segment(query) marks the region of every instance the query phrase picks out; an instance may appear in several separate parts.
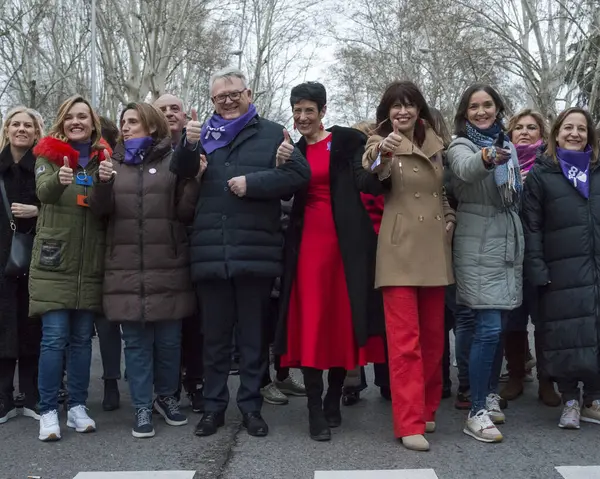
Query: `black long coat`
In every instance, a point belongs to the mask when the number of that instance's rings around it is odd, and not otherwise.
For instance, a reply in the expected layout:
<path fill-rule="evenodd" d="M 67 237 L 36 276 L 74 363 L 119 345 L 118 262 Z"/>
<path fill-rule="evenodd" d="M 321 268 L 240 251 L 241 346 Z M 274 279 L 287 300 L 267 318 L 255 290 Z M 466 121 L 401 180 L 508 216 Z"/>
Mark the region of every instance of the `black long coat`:
<path fill-rule="evenodd" d="M 39 319 L 30 319 L 28 314 L 29 302 L 28 278 L 13 278 L 4 276 L 4 269 L 9 256 L 12 237 L 9 220 L 4 203 L 0 196 L 0 358 L 14 358 L 39 355 L 41 336 L 41 324 Z M 35 158 L 31 150 L 16 164 L 13 160 L 9 145 L 0 154 L 0 174 L 4 179 L 8 199 L 10 203 L 34 204 L 39 207 L 39 203 L 35 191 Z M 31 219 L 16 219 L 16 225 L 19 232 L 35 232 L 36 218 Z"/>
<path fill-rule="evenodd" d="M 330 163 L 330 184 L 332 211 L 344 267 L 350 302 L 354 332 L 358 346 L 364 346 L 370 336 L 382 336 L 385 332 L 385 326 L 381 293 L 374 289 L 375 259 L 377 240 L 372 223 L 360 197 L 360 191 L 378 196 L 384 192 L 383 187 L 376 177 L 365 170 L 361 164 L 367 137 L 357 130 L 335 126 L 330 129 L 332 136 Z M 284 246 L 284 270 L 280 300 L 280 311 L 275 346 L 275 354 L 284 354 L 287 349 L 287 322 L 289 303 L 298 261 L 308 189 L 306 187 L 295 195 Z M 297 145 L 304 156 L 306 153 L 306 142 L 303 137 Z"/>
<path fill-rule="evenodd" d="M 559 165 L 549 158 L 541 157 L 530 171 L 525 182 L 522 215 L 525 237 L 525 277 L 532 285 L 538 288 L 540 309 L 536 328 L 540 328 L 543 336 L 542 350 L 547 374 L 552 377 L 584 379 L 590 375 L 600 373 L 600 170 L 597 164 L 590 168 L 590 199 L 583 198 L 564 176 Z"/>

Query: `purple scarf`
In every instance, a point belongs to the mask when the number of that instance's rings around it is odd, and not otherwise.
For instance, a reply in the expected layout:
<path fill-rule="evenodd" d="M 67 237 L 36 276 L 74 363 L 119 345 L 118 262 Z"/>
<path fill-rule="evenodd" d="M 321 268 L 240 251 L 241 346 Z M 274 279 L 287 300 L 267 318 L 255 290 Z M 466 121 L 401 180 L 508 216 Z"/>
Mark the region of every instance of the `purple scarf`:
<path fill-rule="evenodd" d="M 128 165 L 137 165 L 142 163 L 143 161 L 144 154 L 148 148 L 153 144 L 153 138 L 148 136 L 149 137 L 142 137 L 129 139 L 124 141 L 125 153 L 124 163 Z"/>
<path fill-rule="evenodd" d="M 257 114 L 255 106 L 251 103 L 248 110 L 249 111 L 239 117 L 232 120 L 225 120 L 219 115 L 215 113 L 202 127 L 200 140 L 203 148 L 208 155 L 217 149 L 225 147 L 233 141 L 236 137 Z"/>
<path fill-rule="evenodd" d="M 70 144 L 79 154 L 78 163 L 81 167 L 85 169 L 90 161 L 91 149 L 91 141 L 89 141 L 80 143 L 70 142 Z"/>
<path fill-rule="evenodd" d="M 519 163 L 520 170 L 523 172 L 529 172 L 533 165 L 537 156 L 537 152 L 543 143 L 541 139 L 539 141 L 533 144 L 525 145 L 516 144 L 514 145 L 516 149 Z"/>
<path fill-rule="evenodd" d="M 577 151 L 567 150 L 557 147 L 557 158 L 564 176 L 584 198 L 589 199 L 589 176 L 590 164 L 592 156 L 592 148 L 588 145 L 584 151 Z"/>

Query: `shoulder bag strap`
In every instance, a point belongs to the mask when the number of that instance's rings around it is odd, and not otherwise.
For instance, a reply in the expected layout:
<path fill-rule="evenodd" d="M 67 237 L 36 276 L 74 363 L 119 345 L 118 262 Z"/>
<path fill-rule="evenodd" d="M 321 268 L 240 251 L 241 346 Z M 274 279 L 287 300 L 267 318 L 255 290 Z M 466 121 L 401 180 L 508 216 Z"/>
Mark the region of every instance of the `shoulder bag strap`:
<path fill-rule="evenodd" d="M 13 232 L 16 231 L 16 226 L 12 212 L 6 192 L 4 179 L 4 175 L 0 175 L 0 192 L 2 196 L 2 200 L 4 204 L 8 219 L 9 219 L 11 229 Z"/>

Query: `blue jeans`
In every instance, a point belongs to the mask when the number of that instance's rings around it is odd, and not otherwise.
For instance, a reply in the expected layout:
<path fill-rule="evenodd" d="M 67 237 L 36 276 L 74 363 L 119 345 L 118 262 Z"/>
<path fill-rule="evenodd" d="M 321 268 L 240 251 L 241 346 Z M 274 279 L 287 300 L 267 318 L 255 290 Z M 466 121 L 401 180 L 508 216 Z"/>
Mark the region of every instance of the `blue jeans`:
<path fill-rule="evenodd" d="M 466 391 L 470 389 L 470 382 L 469 365 L 473 339 L 475 333 L 476 315 L 476 311 L 466 306 L 460 305 L 455 305 L 454 315 L 455 317 L 455 353 L 458 370 L 459 390 Z"/>
<path fill-rule="evenodd" d="M 475 333 L 472 342 L 470 354 L 470 363 L 469 372 L 471 396 L 472 403 L 471 412 L 476 413 L 486 407 L 486 398 L 493 388 L 497 387 L 497 378 L 494 382 L 493 377 L 494 364 L 497 364 L 498 354 L 499 350 L 501 355 L 502 311 L 498 310 L 475 310 Z"/>
<path fill-rule="evenodd" d="M 67 348 L 68 403 L 69 407 L 86 404 L 89 386 L 92 350 L 91 341 L 94 323 L 95 313 L 87 310 L 53 310 L 42 315 L 42 336 L 39 366 L 38 386 L 40 395 L 40 410 L 42 414 L 58 408 L 58 395 L 63 375 L 63 361 L 65 350 Z"/>
<path fill-rule="evenodd" d="M 160 397 L 174 396 L 179 387 L 180 377 L 181 345 L 181 320 L 167 320 L 145 323 L 139 322 L 125 322 L 121 324 L 125 345 L 124 349 L 127 377 L 130 389 L 131 399 L 134 408 L 151 408 L 153 401 L 153 391 Z"/>

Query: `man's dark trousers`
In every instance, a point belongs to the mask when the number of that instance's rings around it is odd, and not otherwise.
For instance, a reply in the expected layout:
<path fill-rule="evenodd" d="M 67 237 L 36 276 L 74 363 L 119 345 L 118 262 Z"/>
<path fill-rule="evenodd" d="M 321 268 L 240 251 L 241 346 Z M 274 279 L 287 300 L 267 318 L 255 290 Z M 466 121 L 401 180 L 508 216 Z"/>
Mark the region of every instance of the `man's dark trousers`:
<path fill-rule="evenodd" d="M 268 366 L 268 358 L 264 353 L 264 325 L 269 313 L 269 304 L 273 278 L 238 277 L 226 280 L 217 279 L 199 282 L 198 287 L 202 313 L 204 340 L 204 388 L 205 412 L 221 412 L 226 409 L 229 401 L 228 381 L 231 363 L 231 354 L 232 336 L 235 328 L 236 340 L 240 356 L 240 385 L 237 397 L 237 403 L 241 413 L 260 412 L 263 400 L 260 391 L 262 379 Z"/>

